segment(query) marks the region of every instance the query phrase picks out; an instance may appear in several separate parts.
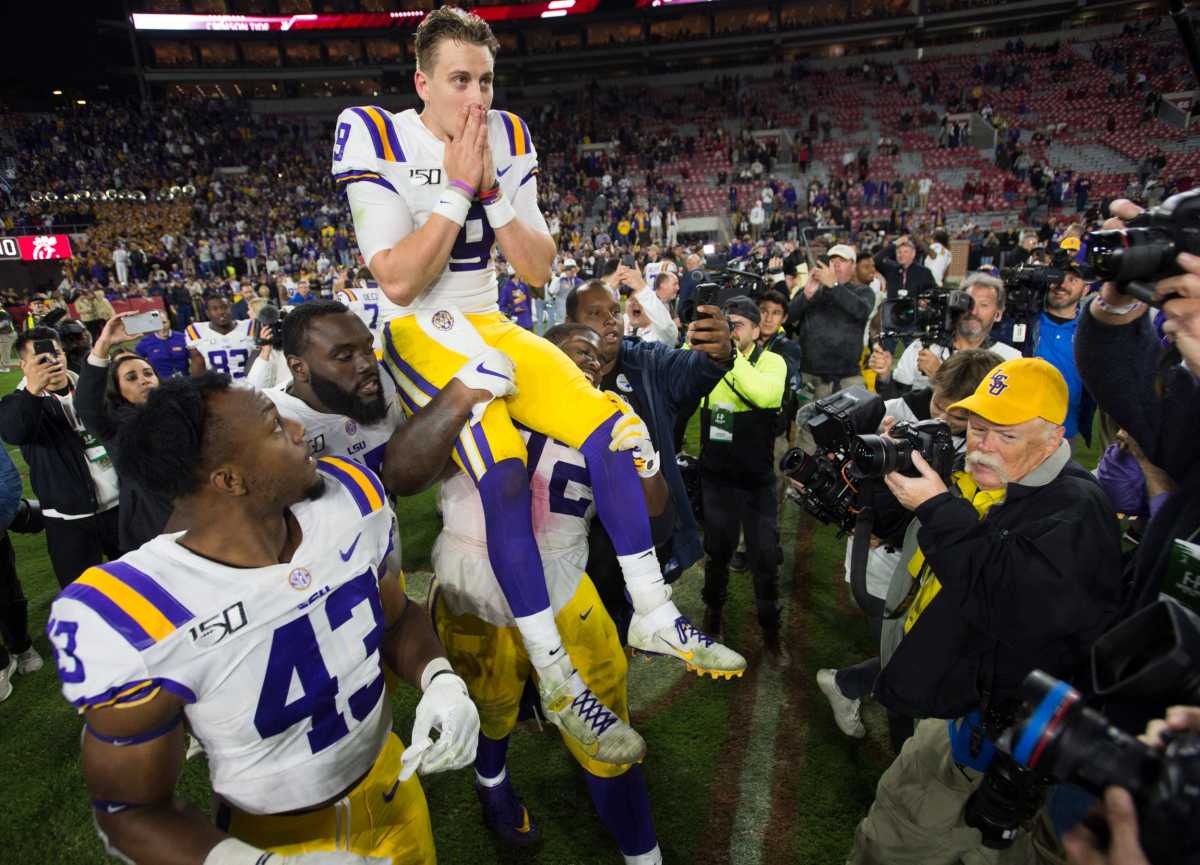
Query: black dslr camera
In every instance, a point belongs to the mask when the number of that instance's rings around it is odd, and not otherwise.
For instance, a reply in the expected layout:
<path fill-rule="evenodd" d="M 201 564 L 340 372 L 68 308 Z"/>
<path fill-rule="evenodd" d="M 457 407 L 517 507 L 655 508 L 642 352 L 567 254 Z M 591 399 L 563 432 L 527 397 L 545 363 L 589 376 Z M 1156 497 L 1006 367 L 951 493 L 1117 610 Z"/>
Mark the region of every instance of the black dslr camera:
<path fill-rule="evenodd" d="M 1103 714 L 1086 706 L 1079 691 L 1039 670 L 1029 674 L 1022 687 L 1024 702 L 1012 724 L 997 737 L 997 754 L 966 808 L 966 822 L 982 831 L 986 845 L 1002 849 L 1012 842 L 1020 819 L 1033 813 L 1019 802 L 1048 783 L 1073 783 L 1100 797 L 1107 786 L 1118 785 L 1128 789 L 1136 802 L 1142 846 L 1153 865 L 1170 865 L 1192 861 L 1200 847 L 1200 734 L 1182 733 L 1171 736 L 1165 749 L 1153 748 L 1112 725 Z M 1093 684 L 1098 697 L 1164 704 L 1171 702 L 1200 704 L 1200 618 L 1169 598 L 1146 608 L 1100 637 L 1092 651 Z M 1090 818 L 1085 823 L 1099 838 L 1107 838 L 1107 824 Z"/>
<path fill-rule="evenodd" d="M 902 289 L 898 298 L 885 301 L 881 306 L 881 339 L 902 338 L 906 340 L 920 339 L 925 346 L 936 345 L 950 346 L 960 319 L 972 310 L 974 302 L 972 297 L 965 291 L 936 288 L 910 295 Z"/>
<path fill-rule="evenodd" d="M 815 402 L 801 410 L 800 423 L 815 443 L 814 455 L 797 448 L 790 449 L 781 459 L 780 471 L 804 486 L 804 491 L 795 493 L 805 510 L 824 523 L 837 525 L 845 532 L 853 531 L 859 511 L 858 493 L 861 482 L 895 471 L 911 476 L 920 475 L 911 462 L 913 451 L 919 452 L 942 478 L 948 479 L 954 467 L 955 447 L 949 427 L 943 422 L 934 420 L 895 424 L 886 437 L 875 434 L 884 416 L 885 407 L 882 398 L 857 385 Z"/>
<path fill-rule="evenodd" d="M 1147 303 L 1161 305 L 1172 297 L 1155 300 L 1153 282 L 1183 273 L 1175 260 L 1180 251 L 1200 255 L 1200 188 L 1172 196 L 1158 207 L 1143 212 L 1129 222 L 1126 228 L 1090 232 L 1085 238 L 1089 263 L 1100 279 L 1117 283 L 1123 293 L 1134 296 Z"/>

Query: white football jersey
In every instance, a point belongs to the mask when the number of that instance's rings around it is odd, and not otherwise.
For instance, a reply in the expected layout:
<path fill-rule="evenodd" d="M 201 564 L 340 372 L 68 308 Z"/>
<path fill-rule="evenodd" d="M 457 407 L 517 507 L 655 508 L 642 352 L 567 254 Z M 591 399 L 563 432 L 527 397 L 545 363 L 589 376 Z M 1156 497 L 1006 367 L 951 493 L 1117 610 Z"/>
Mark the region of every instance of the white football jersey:
<path fill-rule="evenodd" d="M 214 332 L 208 322 L 194 322 L 186 328 L 187 348 L 196 350 L 204 360 L 208 370 L 227 374 L 233 379 L 245 378 L 251 355 L 258 351 L 253 332 L 253 320 L 234 321 L 233 329 L 227 335 Z"/>
<path fill-rule="evenodd" d="M 66 699 L 81 710 L 148 699 L 160 688 L 184 698 L 187 724 L 206 750 L 213 791 L 241 810 L 258 815 L 307 808 L 339 794 L 372 767 L 391 725 L 379 650 L 386 626 L 378 587 L 391 542 L 392 517 L 381 482 L 373 473 L 347 460 L 326 457 L 317 464 L 326 489 L 321 497 L 291 507 L 304 535 L 290 562 L 259 568 L 232 568 L 193 553 L 177 542 L 183 533 L 160 536 L 118 560 L 89 569 L 54 600 L 48 626 Z"/>
<path fill-rule="evenodd" d="M 298 398 L 287 392 L 288 385 L 271 388 L 262 391 L 276 406 L 282 417 L 302 423 L 314 457 L 335 456 L 350 458 L 380 475 L 387 442 L 406 417 L 390 376 L 381 365 L 381 381 L 382 395 L 388 409 L 385 419 L 367 426 L 343 415 L 318 412 Z"/>
<path fill-rule="evenodd" d="M 357 287 L 340 289 L 335 295 L 335 299 L 348 307 L 367 327 L 372 332 L 374 348 L 378 353 L 383 347 L 383 332 L 388 322 L 397 316 L 405 314 L 405 308 L 391 301 L 374 281 L 362 281 Z"/>
<path fill-rule="evenodd" d="M 424 124 L 414 108 L 395 115 L 378 107 L 366 106 L 346 109 L 338 116 L 331 168 L 336 182 L 346 188 L 362 182 L 395 194 L 394 224 L 387 226 L 372 225 L 368 231 L 360 222 L 368 216 L 352 205 L 357 241 L 365 261 L 423 226 L 445 193 L 444 144 Z M 454 306 L 468 313 L 497 311 L 497 282 L 490 258 L 495 236 L 480 202 L 473 202 L 444 272 L 404 310 Z M 516 114 L 492 109 L 488 115 L 489 140 L 498 183 L 519 217 L 528 226 L 549 233 L 537 205 L 537 157 L 527 125 Z"/>
<path fill-rule="evenodd" d="M 573 598 L 587 565 L 589 523 L 595 512 L 589 473 L 582 453 L 540 433 L 520 429 L 527 446 L 531 476 L 532 519 L 535 538 L 541 554 L 552 608 L 557 613 Z M 498 627 L 513 627 L 513 616 L 489 562 L 482 499 L 474 482 L 462 472 L 443 482 L 440 494 L 443 528 L 435 543 L 431 556 L 439 588 L 451 610 L 457 614 L 470 613 Z"/>

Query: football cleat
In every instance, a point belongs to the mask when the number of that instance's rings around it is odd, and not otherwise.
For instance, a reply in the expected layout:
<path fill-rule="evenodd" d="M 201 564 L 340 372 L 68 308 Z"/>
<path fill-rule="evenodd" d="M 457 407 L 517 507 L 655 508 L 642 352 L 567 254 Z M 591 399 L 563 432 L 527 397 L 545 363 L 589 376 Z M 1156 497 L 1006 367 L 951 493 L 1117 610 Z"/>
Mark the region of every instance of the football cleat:
<path fill-rule="evenodd" d="M 816 675 L 818 686 L 830 704 L 836 724 L 845 735 L 855 738 L 863 738 L 866 732 L 860 716 L 861 700 L 847 698 L 841 691 L 836 682 L 836 669 L 820 669 Z"/>
<path fill-rule="evenodd" d="M 695 627 L 686 617 L 681 614 L 672 602 L 668 601 L 659 608 L 644 616 L 633 613 L 628 632 L 628 645 L 635 650 L 651 654 L 671 656 L 682 660 L 689 669 L 700 676 L 711 675 L 713 679 L 741 677 L 747 666 L 745 658 Z M 673 618 L 664 618 L 663 612 L 674 614 Z"/>
<path fill-rule="evenodd" d="M 576 694 L 578 672 L 572 671 L 571 675 L 554 685 L 548 681 L 549 677 L 539 679 L 539 691 L 546 718 L 570 738 L 574 740 L 589 757 L 600 762 L 620 765 L 639 762 L 645 756 L 646 746 L 642 737 L 617 715 L 609 709 L 585 686 Z"/>
<path fill-rule="evenodd" d="M 17 655 L 18 669 L 18 673 L 25 675 L 35 672 L 43 667 L 43 660 L 32 646 Z"/>
<path fill-rule="evenodd" d="M 17 669 L 18 665 L 16 656 L 10 655 L 10 659 L 8 664 L 5 669 L 0 670 L 0 702 L 4 701 L 11 695 L 13 690 L 12 679 Z"/>
<path fill-rule="evenodd" d="M 516 794 L 508 776 L 497 786 L 489 787 L 476 783 L 475 790 L 481 805 L 485 824 L 503 843 L 517 847 L 528 847 L 538 844 L 542 839 L 541 831 L 533 821 L 527 809 Z"/>

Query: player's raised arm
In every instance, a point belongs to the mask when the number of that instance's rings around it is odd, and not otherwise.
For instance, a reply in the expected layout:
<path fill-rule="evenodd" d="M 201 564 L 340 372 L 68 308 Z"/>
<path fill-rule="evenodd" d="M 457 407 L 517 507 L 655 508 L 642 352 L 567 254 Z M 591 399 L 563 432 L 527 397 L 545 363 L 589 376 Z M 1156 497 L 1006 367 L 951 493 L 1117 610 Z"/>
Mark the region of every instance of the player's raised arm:
<path fill-rule="evenodd" d="M 528 285 L 536 288 L 537 296 L 550 278 L 556 247 L 537 205 L 536 162 L 521 181 L 511 203 L 502 194 L 497 183 L 491 147 L 485 140 L 483 154 L 482 190 L 485 190 L 484 209 L 505 259 L 512 265 L 518 277 Z M 497 196 L 490 201 L 486 196 L 489 189 Z"/>
<path fill-rule="evenodd" d="M 87 710 L 83 749 L 83 771 L 96 819 L 108 852 L 117 851 L 129 861 L 167 865 L 198 865 L 205 862 L 213 848 L 229 838 L 196 809 L 172 796 L 186 752 L 186 736 L 182 721 L 183 700 L 163 690 L 151 701 L 132 707 L 114 706 Z"/>
<path fill-rule="evenodd" d="M 358 241 L 373 276 L 387 297 L 394 303 L 408 305 L 445 270 L 453 247 L 466 221 L 472 198 L 465 189 L 478 189 L 483 169 L 480 150 L 486 143 L 486 115 L 480 106 L 466 106 L 461 113 L 461 126 L 445 145 L 443 167 L 448 185 L 425 224 L 414 230 L 412 217 L 402 197 L 375 184 L 356 182 L 347 188 Z"/>

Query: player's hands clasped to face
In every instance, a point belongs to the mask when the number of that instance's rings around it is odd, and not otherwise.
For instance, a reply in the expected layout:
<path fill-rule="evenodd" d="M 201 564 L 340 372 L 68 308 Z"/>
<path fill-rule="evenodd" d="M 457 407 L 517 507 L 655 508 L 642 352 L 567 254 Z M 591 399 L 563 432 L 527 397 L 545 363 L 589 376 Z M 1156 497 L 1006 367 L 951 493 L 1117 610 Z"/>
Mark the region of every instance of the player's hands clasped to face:
<path fill-rule="evenodd" d="M 470 105 L 463 108 L 460 129 L 445 147 L 443 165 L 447 181 L 454 180 L 461 181 L 476 189 L 481 189 L 484 176 L 485 162 L 491 163 L 487 134 L 487 112 L 481 105 Z M 492 174 L 494 186 L 494 169 Z"/>

